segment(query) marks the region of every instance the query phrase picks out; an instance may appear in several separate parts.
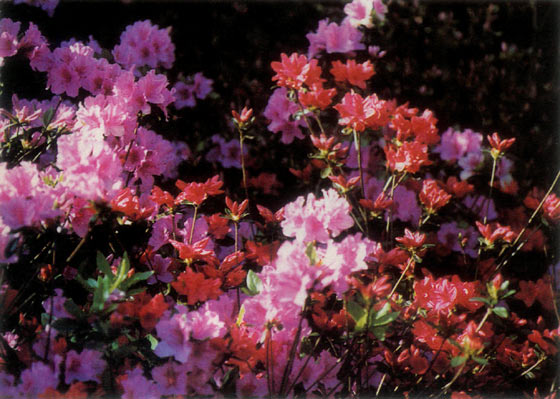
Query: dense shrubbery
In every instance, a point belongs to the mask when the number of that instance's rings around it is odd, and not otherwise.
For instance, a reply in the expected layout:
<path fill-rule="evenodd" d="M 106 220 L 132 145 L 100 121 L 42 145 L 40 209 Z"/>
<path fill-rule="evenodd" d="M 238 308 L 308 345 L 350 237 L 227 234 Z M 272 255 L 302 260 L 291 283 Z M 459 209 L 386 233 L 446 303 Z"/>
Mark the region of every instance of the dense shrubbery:
<path fill-rule="evenodd" d="M 151 20 L 135 17 L 154 9 L 141 5 L 113 5 L 136 8 L 127 27 L 110 38 L 58 36 L 73 26 L 51 25 L 46 16 L 38 16 L 45 26 L 15 20 L 43 11 L 24 5 L 11 6 L 0 24 L 0 53 L 4 85 L 0 174 L 1 347 L 0 392 L 6 397 L 331 396 L 477 397 L 498 396 L 553 397 L 556 393 L 558 339 L 556 226 L 560 218 L 560 201 L 553 191 L 559 177 L 549 167 L 553 162 L 554 83 L 549 65 L 551 48 L 533 23 L 531 40 L 517 41 L 504 20 L 527 14 L 541 21 L 543 10 L 533 5 L 453 7 L 446 5 L 356 0 L 347 4 L 301 4 L 290 11 L 309 24 L 272 46 L 273 36 L 245 31 L 240 21 L 257 15 L 268 21 L 271 7 L 225 4 L 236 17 L 215 14 L 216 32 L 229 26 L 245 34 L 248 43 L 230 42 L 215 33 L 213 53 L 206 59 L 176 12 L 166 11 Z M 35 1 L 54 17 L 77 5 Z M 198 11 L 202 5 L 182 5 Z"/>

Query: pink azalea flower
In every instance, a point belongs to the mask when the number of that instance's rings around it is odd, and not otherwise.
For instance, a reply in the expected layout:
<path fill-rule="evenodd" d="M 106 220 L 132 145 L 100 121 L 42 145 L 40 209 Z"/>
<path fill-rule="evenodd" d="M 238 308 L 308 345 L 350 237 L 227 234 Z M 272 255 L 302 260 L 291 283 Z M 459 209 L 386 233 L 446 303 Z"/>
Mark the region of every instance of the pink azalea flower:
<path fill-rule="evenodd" d="M 365 49 L 365 45 L 359 42 L 362 40 L 362 33 L 351 24 L 350 21 L 344 21 L 340 26 L 334 22 L 329 23 L 328 19 L 324 19 L 319 22 L 318 28 L 316 32 L 307 34 L 306 36 L 310 43 L 309 50 L 309 58 L 315 57 L 321 50 L 325 50 L 328 54 L 335 53 L 348 53 L 357 50 L 361 50 Z"/>
<path fill-rule="evenodd" d="M 204 340 L 210 338 L 216 338 L 225 334 L 226 330 L 225 323 L 220 319 L 220 315 L 214 311 L 210 310 L 207 303 L 196 311 L 188 313 L 191 320 L 192 333 L 191 334 L 192 338 L 199 340 Z"/>
<path fill-rule="evenodd" d="M 316 276 L 317 270 L 310 265 L 310 261 L 306 254 L 306 244 L 302 241 L 296 240 L 294 241 L 287 241 L 282 244 L 278 251 L 276 260 L 273 262 L 272 267 L 265 266 L 261 274 L 265 284 L 265 289 L 271 296 L 272 303 L 277 303 L 276 307 L 289 306 L 297 312 L 297 309 L 302 307 L 307 297 L 307 290 L 311 288 Z"/>
<path fill-rule="evenodd" d="M 372 0 L 353 0 L 352 2 L 345 5 L 344 10 L 346 16 L 345 21 L 347 20 L 353 27 L 357 27 L 361 25 L 365 26 L 367 28 L 372 28 L 373 26 L 371 15 L 373 10 L 373 4 Z"/>
<path fill-rule="evenodd" d="M 19 236 L 10 234 L 11 230 L 10 227 L 3 223 L 2 219 L 0 217 L 0 263 L 12 263 L 17 262 L 17 256 L 13 254 L 7 257 L 6 251 L 12 241 Z"/>
<path fill-rule="evenodd" d="M 437 234 L 438 241 L 443 244 L 448 248 L 453 251 L 461 253 L 463 252 L 472 258 L 476 258 L 478 255 L 475 249 L 478 243 L 478 236 L 475 230 L 472 226 L 468 226 L 468 228 L 460 228 L 456 222 L 449 223 L 442 223 Z M 461 240 L 465 240 L 464 250 L 461 244 Z"/>
<path fill-rule="evenodd" d="M 21 375 L 21 382 L 17 387 L 17 393 L 24 394 L 30 397 L 36 397 L 48 388 L 55 388 L 58 384 L 58 373 L 51 366 L 39 361 L 38 361 L 31 364 L 31 366 L 24 370 Z"/>
<path fill-rule="evenodd" d="M 40 7 L 43 11 L 45 11 L 49 17 L 52 17 L 57 6 L 59 2 L 59 0 L 14 0 L 14 4 L 20 4 L 24 3 L 28 4 L 32 6 Z"/>
<path fill-rule="evenodd" d="M 174 280 L 174 276 L 168 271 L 168 267 L 170 266 L 171 262 L 171 258 L 163 258 L 160 254 L 156 254 L 152 260 L 150 265 L 152 270 L 154 271 L 154 274 L 147 279 L 147 284 L 155 284 L 156 282 L 169 283 Z"/>
<path fill-rule="evenodd" d="M 305 388 L 309 388 L 312 383 L 318 380 L 326 389 L 328 391 L 335 387 L 340 382 L 336 376 L 340 368 L 341 363 L 337 365 L 337 358 L 333 356 L 327 351 L 322 351 L 317 359 L 312 359 L 307 365 L 302 375 L 301 379 L 304 383 Z"/>
<path fill-rule="evenodd" d="M 194 90 L 192 86 L 193 85 L 189 85 L 182 81 L 179 81 L 173 86 L 175 90 L 176 99 L 174 103 L 176 109 L 181 109 L 186 107 L 190 108 L 196 106 L 196 100 Z"/>
<path fill-rule="evenodd" d="M 304 137 L 299 127 L 305 125 L 304 120 L 291 120 L 292 115 L 299 110 L 295 103 L 289 101 L 287 97 L 287 90 L 284 88 L 278 88 L 273 93 L 269 99 L 268 104 L 263 114 L 269 121 L 268 129 L 274 133 L 282 133 L 281 141 L 285 144 L 288 144 L 292 142 L 294 138 L 303 139 Z"/>
<path fill-rule="evenodd" d="M 79 75 L 73 70 L 69 64 L 65 63 L 57 63 L 50 69 L 48 77 L 47 86 L 54 94 L 60 94 L 65 93 L 71 97 L 76 97 L 81 86 L 81 81 Z"/>
<path fill-rule="evenodd" d="M 100 94 L 94 97 L 87 97 L 79 106 L 76 116 L 79 125 L 81 129 L 86 129 L 93 133 L 108 136 L 122 137 L 127 132 L 133 133 L 136 121 L 136 116 L 128 113 L 128 110 L 123 102 L 118 101 L 117 97 L 107 97 Z"/>
<path fill-rule="evenodd" d="M 193 80 L 193 91 L 195 95 L 199 99 L 205 99 L 208 94 L 212 91 L 213 80 L 207 78 L 203 76 L 202 72 L 199 72 L 194 75 Z"/>
<path fill-rule="evenodd" d="M 350 228 L 354 222 L 350 215 L 350 207 L 347 201 L 343 198 L 333 189 L 323 190 L 323 198 L 318 200 L 310 193 L 305 201 L 303 197 L 300 197 L 295 201 L 285 206 L 285 218 L 281 223 L 284 234 L 291 237 L 295 237 L 299 241 L 308 242 L 313 241 L 326 242 L 329 238 L 329 234 L 335 237 L 340 234 L 343 230 Z"/>
<path fill-rule="evenodd" d="M 155 70 L 150 70 L 146 75 L 139 79 L 137 83 L 139 89 L 143 94 L 147 102 L 155 104 L 160 104 L 164 102 L 165 98 L 164 93 L 163 93 L 166 88 L 167 84 L 167 76 L 159 74 L 155 74 Z"/>
<path fill-rule="evenodd" d="M 48 298 L 43 301 L 42 305 L 46 313 L 56 318 L 73 318 L 73 316 L 68 313 L 64 307 L 64 303 L 66 302 L 67 298 L 63 294 L 62 289 L 58 288 L 54 290 L 56 295 Z"/>
<path fill-rule="evenodd" d="M 339 243 L 329 242 L 326 250 L 323 256 L 323 265 L 320 272 L 321 276 L 321 283 L 324 287 L 331 285 L 335 292 L 342 294 L 348 289 L 347 276 L 353 272 L 367 269 L 366 258 L 373 250 L 375 243 L 366 238 L 362 238 L 360 233 L 347 237 Z"/>
<path fill-rule="evenodd" d="M 215 135 L 211 137 L 213 143 L 217 144 L 217 147 L 214 147 L 207 153 L 206 158 L 209 162 L 220 162 L 224 168 L 241 168 L 240 155 L 240 149 L 239 140 L 235 139 L 226 142 L 220 135 Z M 244 148 L 244 155 L 247 156 L 247 145 Z"/>
<path fill-rule="evenodd" d="M 120 383 L 123 389 L 122 399 L 136 399 L 140 397 L 148 399 L 160 399 L 162 394 L 158 392 L 158 388 L 153 381 L 149 380 L 144 376 L 140 367 L 137 367 L 133 370 L 128 372 L 126 379 L 121 379 Z"/>
<path fill-rule="evenodd" d="M 488 220 L 493 220 L 497 218 L 498 214 L 493 200 L 487 198 L 483 196 L 476 196 L 476 197 L 469 195 L 463 199 L 463 204 L 474 212 L 483 220 L 486 216 Z"/>
<path fill-rule="evenodd" d="M 167 357 L 171 356 L 181 363 L 187 362 L 191 353 L 192 347 L 190 340 L 190 335 L 192 331 L 192 326 L 188 319 L 188 310 L 183 306 L 177 305 L 175 308 L 179 311 L 172 316 L 168 310 L 157 324 L 156 327 L 157 335 L 161 340 L 158 344 L 154 352 L 158 357 Z"/>
<path fill-rule="evenodd" d="M 185 395 L 187 392 L 187 364 L 178 364 L 172 361 L 170 361 L 162 365 L 154 368 L 151 372 L 153 378 L 161 395 Z"/>
<path fill-rule="evenodd" d="M 0 392 L 8 398 L 13 397 L 17 397 L 17 392 L 14 386 L 14 376 L 3 371 L 0 371 Z"/>
<path fill-rule="evenodd" d="M 20 26 L 20 22 L 14 22 L 8 18 L 4 18 L 0 20 L 0 63 L 2 62 L 2 58 L 12 56 L 16 54 L 18 50 L 18 44 L 17 35 L 19 32 Z"/>
<path fill-rule="evenodd" d="M 59 184 L 67 189 L 69 194 L 73 194 L 79 197 L 91 199 L 112 199 L 122 187 L 122 164 L 115 153 L 102 138 L 89 135 L 87 131 L 82 130 L 71 135 L 66 135 L 59 138 L 58 143 L 57 167 L 63 170 L 64 180 Z"/>
<path fill-rule="evenodd" d="M 81 353 L 71 350 L 66 354 L 65 371 L 65 383 L 69 384 L 75 381 L 95 381 L 99 384 L 101 381 L 100 376 L 106 366 L 106 362 L 102 358 L 102 353 L 96 350 L 84 349 Z"/>
<path fill-rule="evenodd" d="M 175 58 L 174 54 L 175 48 L 169 36 L 170 28 L 166 29 L 159 29 L 158 25 L 154 25 L 148 20 L 143 21 L 138 21 L 131 25 L 127 26 L 125 30 L 120 37 L 120 44 L 113 49 L 113 53 L 115 60 L 125 68 L 130 69 L 133 65 L 137 68 L 147 65 L 152 68 L 161 66 L 167 69 L 171 68 Z"/>

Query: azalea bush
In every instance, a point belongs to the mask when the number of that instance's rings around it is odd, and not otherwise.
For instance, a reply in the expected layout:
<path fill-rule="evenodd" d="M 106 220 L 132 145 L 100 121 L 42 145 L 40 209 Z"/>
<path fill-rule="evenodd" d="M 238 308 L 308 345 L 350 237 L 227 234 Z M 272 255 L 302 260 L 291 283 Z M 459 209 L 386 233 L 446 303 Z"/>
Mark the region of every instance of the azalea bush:
<path fill-rule="evenodd" d="M 313 22 L 303 48 L 280 50 L 264 68 L 270 79 L 262 82 L 222 82 L 206 71 L 183 72 L 174 67 L 181 50 L 174 42 L 173 29 L 145 19 L 132 22 L 107 45 L 92 37 L 51 42 L 36 23 L 0 19 L 0 58 L 5 71 L 16 66 L 39 83 L 39 95 L 23 99 L 8 82 L 5 88 L 11 95 L 0 115 L 0 237 L 1 343 L 0 394 L 6 398 L 33 397 L 355 397 L 556 397 L 559 331 L 557 303 L 557 225 L 560 220 L 560 200 L 554 192 L 560 175 L 549 171 L 533 178 L 521 164 L 526 139 L 508 131 L 483 130 L 492 120 L 470 126 L 448 121 L 441 127 L 435 110 L 407 101 L 407 83 L 377 81 L 395 68 L 397 56 L 379 37 L 397 35 L 396 26 L 406 20 L 402 1 L 356 0 L 313 9 L 328 16 Z M 26 2 L 54 15 L 58 2 Z M 407 11 L 426 18 L 427 9 L 414 5 Z M 235 94 L 227 89 L 238 84 L 247 86 Z M 176 130 L 189 125 L 187 138 Z M 534 137 L 553 136 L 537 129 Z M 495 8 L 488 7 L 490 26 Z M 433 86 L 420 82 L 427 94 Z M 498 123 L 513 123 L 505 115 Z"/>

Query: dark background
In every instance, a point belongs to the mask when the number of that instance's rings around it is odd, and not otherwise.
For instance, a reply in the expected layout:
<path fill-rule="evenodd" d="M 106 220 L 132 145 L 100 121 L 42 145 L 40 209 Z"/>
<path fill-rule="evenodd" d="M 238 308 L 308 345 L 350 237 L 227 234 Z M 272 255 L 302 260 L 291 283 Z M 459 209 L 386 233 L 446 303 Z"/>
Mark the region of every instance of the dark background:
<path fill-rule="evenodd" d="M 377 73 L 371 81 L 372 90 L 384 98 L 395 98 L 401 103 L 409 101 L 411 106 L 434 110 L 441 133 L 449 127 L 470 128 L 486 135 L 496 131 L 503 137 L 516 137 L 518 141 L 511 153 L 517 166 L 514 175 L 525 186 L 550 184 L 558 166 L 558 42 L 559 2 L 474 2 L 428 2 L 391 1 L 386 23 L 364 33 L 369 44 L 376 44 L 388 53 L 385 57 L 374 62 Z M 180 2 L 61 1 L 50 19 L 43 10 L 26 5 L 2 4 L 2 16 L 22 21 L 22 30 L 27 29 L 28 20 L 36 23 L 53 48 L 71 37 L 86 41 L 91 34 L 104 48 L 112 49 L 127 26 L 139 20 L 149 19 L 160 27 L 172 27 L 172 39 L 176 47 L 176 62 L 167 77 L 173 82 L 179 73 L 187 76 L 200 71 L 213 80 L 216 95 L 193 108 L 174 112 L 175 117 L 158 131 L 170 138 L 186 140 L 193 149 L 213 134 L 233 134 L 228 126 L 229 110 L 251 104 L 257 115 L 263 111 L 272 87 L 270 62 L 279 59 L 281 53 L 306 52 L 308 44 L 305 34 L 316 29 L 319 20 L 328 17 L 336 21 L 342 21 L 344 2 L 281 1 L 219 2 L 188 1 Z M 24 58 L 17 56 L 6 60 L 2 73 L 3 88 L 2 107 L 8 107 L 12 92 L 24 98 L 51 96 L 44 89 L 46 80 L 44 74 L 32 72 Z M 279 138 L 266 131 L 266 122 L 261 117 L 256 126 L 259 135 L 273 142 Z M 265 170 L 278 167 L 263 160 L 259 166 Z M 515 47 L 515 51 L 503 51 L 502 42 Z"/>

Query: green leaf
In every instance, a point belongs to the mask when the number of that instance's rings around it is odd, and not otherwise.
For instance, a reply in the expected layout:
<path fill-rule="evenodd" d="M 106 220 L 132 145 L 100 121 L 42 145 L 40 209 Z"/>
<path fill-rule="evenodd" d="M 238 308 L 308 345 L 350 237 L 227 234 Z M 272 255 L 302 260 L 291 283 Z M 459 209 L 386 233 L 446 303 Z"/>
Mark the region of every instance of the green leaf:
<path fill-rule="evenodd" d="M 490 306 L 492 306 L 491 305 L 490 301 L 486 298 L 480 297 L 473 297 L 469 299 L 469 301 L 474 302 L 481 302 L 486 304 Z"/>
<path fill-rule="evenodd" d="M 42 121 L 43 121 L 43 125 L 46 129 L 48 127 L 52 120 L 54 116 L 54 109 L 52 108 L 48 108 L 43 114 Z"/>
<path fill-rule="evenodd" d="M 315 246 L 313 242 L 309 242 L 307 246 L 305 252 L 310 261 L 310 265 L 314 266 L 317 262 L 317 255 Z"/>
<path fill-rule="evenodd" d="M 458 356 L 452 358 L 450 363 L 451 367 L 456 367 L 461 365 L 466 362 L 467 358 L 468 357 Z"/>
<path fill-rule="evenodd" d="M 155 350 L 158 344 L 158 342 L 156 338 L 152 335 L 151 334 L 147 334 L 146 337 L 150 343 L 150 346 L 151 350 Z"/>
<path fill-rule="evenodd" d="M 70 334 L 82 328 L 82 324 L 78 321 L 73 319 L 67 318 L 59 318 L 52 323 L 52 327 L 56 330 L 63 334 Z"/>
<path fill-rule="evenodd" d="M 244 313 L 245 315 L 245 310 L 244 305 L 241 305 L 238 316 L 236 321 L 236 325 L 239 326 L 240 326 L 243 321 Z"/>
<path fill-rule="evenodd" d="M 329 167 L 325 167 L 327 168 L 322 169 L 320 173 L 321 178 L 324 179 L 328 177 L 332 172 L 331 168 Z"/>
<path fill-rule="evenodd" d="M 78 273 L 75 278 L 81 285 L 89 291 L 93 293 L 97 287 L 97 283 L 95 279 L 89 278 L 85 281 Z"/>
<path fill-rule="evenodd" d="M 119 265 L 119 266 L 116 278 L 112 283 L 111 287 L 111 291 L 119 287 L 122 282 L 126 279 L 128 271 L 130 270 L 130 262 L 127 253 L 125 252 L 121 261 Z"/>
<path fill-rule="evenodd" d="M 102 271 L 105 275 L 110 276 L 114 276 L 109 264 L 103 255 L 99 250 L 97 253 L 97 257 L 96 261 L 98 270 Z"/>
<path fill-rule="evenodd" d="M 262 290 L 263 286 L 261 280 L 257 274 L 251 270 L 247 273 L 246 282 L 248 292 L 249 290 L 249 295 L 253 296 L 259 294 Z"/>
<path fill-rule="evenodd" d="M 400 312 L 396 311 L 398 312 L 392 312 L 387 314 L 380 317 L 379 318 L 377 314 L 370 325 L 372 327 L 384 326 L 389 324 L 391 323 L 399 317 L 400 313 Z"/>
<path fill-rule="evenodd" d="M 99 312 L 103 310 L 105 303 L 109 296 L 110 292 L 110 285 L 108 276 L 99 276 L 97 282 L 97 287 L 94 292 L 93 299 L 92 307 L 91 308 L 93 312 Z"/>
<path fill-rule="evenodd" d="M 507 309 L 504 307 L 494 307 L 492 310 L 496 315 L 502 318 L 507 318 L 509 314 Z"/>
<path fill-rule="evenodd" d="M 504 299 L 513 295 L 517 292 L 516 291 L 515 289 L 512 289 L 508 291 L 508 292 L 501 296 L 501 299 Z"/>
<path fill-rule="evenodd" d="M 71 299 L 67 299 L 63 305 L 65 310 L 71 315 L 79 319 L 85 316 L 85 314 L 81 308 Z"/>
<path fill-rule="evenodd" d="M 354 301 L 348 301 L 346 304 L 346 308 L 348 312 L 352 317 L 356 323 L 356 330 L 358 331 L 362 330 L 366 327 L 367 317 L 367 312 L 361 305 Z"/>
<path fill-rule="evenodd" d="M 504 291 L 508 288 L 509 284 L 509 281 L 507 280 L 503 282 L 500 287 L 500 291 Z"/>
<path fill-rule="evenodd" d="M 124 291 L 128 290 L 128 288 L 139 282 L 146 280 L 155 272 L 152 271 L 148 271 L 144 272 L 136 273 L 134 275 L 127 279 L 118 287 L 116 288 L 120 288 Z"/>
<path fill-rule="evenodd" d="M 488 364 L 488 360 L 487 359 L 473 356 L 472 359 L 476 362 L 484 366 Z"/>
<path fill-rule="evenodd" d="M 373 333 L 378 340 L 379 338 L 379 340 L 384 342 L 387 329 L 387 326 L 379 326 L 372 329 Z"/>
<path fill-rule="evenodd" d="M 145 287 L 141 287 L 130 290 L 127 290 L 127 295 L 130 296 L 134 296 L 142 292 L 146 291 L 147 287 L 143 286 Z"/>

